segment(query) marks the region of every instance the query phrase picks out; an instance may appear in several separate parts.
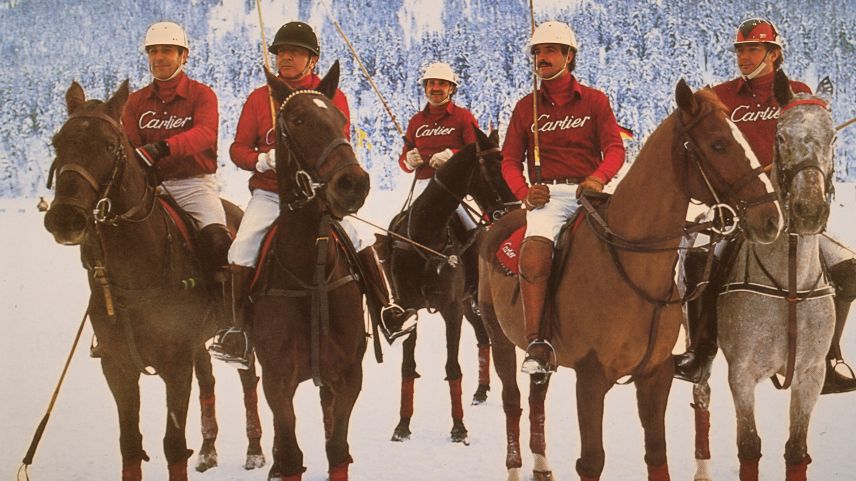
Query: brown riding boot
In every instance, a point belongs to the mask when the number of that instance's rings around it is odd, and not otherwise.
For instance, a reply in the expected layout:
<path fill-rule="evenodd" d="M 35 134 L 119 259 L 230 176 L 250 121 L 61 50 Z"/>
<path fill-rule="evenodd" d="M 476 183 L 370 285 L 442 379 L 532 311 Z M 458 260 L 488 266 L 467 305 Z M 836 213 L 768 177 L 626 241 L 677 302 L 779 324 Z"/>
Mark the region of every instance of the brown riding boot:
<path fill-rule="evenodd" d="M 545 237 L 534 236 L 525 238 L 521 246 L 519 263 L 520 267 L 519 281 L 524 313 L 525 333 L 529 343 L 526 352 L 526 356 L 521 367 L 522 372 L 532 375 L 539 375 L 546 382 L 546 375 L 556 370 L 556 357 L 552 345 L 543 336 L 541 326 L 546 300 L 552 260 L 553 242 Z"/>
<path fill-rule="evenodd" d="M 841 300 L 836 296 L 835 303 L 835 330 L 829 353 L 827 357 L 826 372 L 821 394 L 840 393 L 850 392 L 856 390 L 856 376 L 848 364 L 844 362 L 840 347 L 840 341 L 849 312 L 852 301 Z M 836 368 L 843 365 L 849 372 L 849 376 L 840 373 Z"/>
<path fill-rule="evenodd" d="M 230 307 L 229 320 L 230 326 L 220 331 L 214 336 L 213 341 L 208 349 L 212 356 L 227 363 L 234 364 L 240 369 L 249 369 L 249 356 L 251 348 L 245 330 L 247 311 L 249 309 L 248 298 L 251 279 L 255 268 L 231 264 L 228 268 L 230 276 L 226 291 L 228 299 L 226 303 Z"/>
<path fill-rule="evenodd" d="M 714 281 L 718 263 L 716 258 L 712 267 L 711 281 L 698 298 L 688 302 L 687 306 L 689 346 L 684 354 L 674 356 L 675 368 L 674 377 L 694 383 L 698 383 L 708 378 L 710 374 L 713 360 L 718 350 L 716 308 L 719 286 Z M 707 254 L 693 252 L 686 258 L 687 290 L 693 289 L 702 279 Z"/>
<path fill-rule="evenodd" d="M 358 254 L 358 258 L 365 276 L 366 292 L 370 298 L 368 304 L 380 309 L 380 328 L 390 344 L 397 338 L 410 333 L 415 329 L 418 317 L 416 309 L 404 308 L 396 303 L 395 294 L 380 260 L 373 246 L 369 246 L 361 250 Z"/>

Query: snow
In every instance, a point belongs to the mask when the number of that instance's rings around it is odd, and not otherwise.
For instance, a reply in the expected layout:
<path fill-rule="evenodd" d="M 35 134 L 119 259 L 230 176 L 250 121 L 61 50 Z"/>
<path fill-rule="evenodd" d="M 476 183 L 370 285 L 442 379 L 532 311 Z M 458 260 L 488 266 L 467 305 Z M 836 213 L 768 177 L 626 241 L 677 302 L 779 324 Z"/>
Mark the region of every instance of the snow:
<path fill-rule="evenodd" d="M 370 350 L 364 359 L 365 379 L 351 422 L 349 442 L 356 462 L 351 467 L 351 479 L 427 481 L 505 480 L 505 425 L 500 396 L 501 386 L 494 372 L 488 402 L 478 407 L 467 404 L 477 385 L 476 341 L 470 327 L 464 327 L 461 347 L 465 417 L 471 445 L 450 444 L 450 404 L 443 366 L 445 355 L 442 319 L 423 311 L 420 316 L 417 362 L 422 378 L 416 381 L 412 440 L 402 444 L 388 441 L 398 418 L 401 346 L 385 347 L 385 363 L 376 364 Z M 12 478 L 51 396 L 84 310 L 87 288 L 77 249 L 56 245 L 44 229 L 33 199 L 0 200 L 0 229 L 5 234 L 0 242 L 0 310 L 3 314 L 0 342 L 0 398 L 5 409 L 0 410 L 0 476 Z M 91 332 L 87 325 L 29 473 L 33 481 L 79 481 L 119 479 L 120 464 L 116 410 L 97 362 L 86 355 Z M 810 429 L 809 448 L 814 461 L 808 470 L 811 479 L 843 481 L 856 479 L 854 394 L 821 396 Z M 246 447 L 241 389 L 237 376 L 230 367 L 215 361 L 220 466 L 205 473 L 190 472 L 190 481 L 264 480 L 268 469 L 246 471 L 241 467 Z M 607 395 L 604 442 L 607 458 L 602 481 L 644 479 L 643 436 L 636 412 L 635 389 L 618 385 Z M 553 378 L 547 404 L 547 452 L 557 480 L 577 479 L 573 467 L 580 450 L 575 407 L 574 371 L 562 368 Z M 738 470 L 733 406 L 727 385 L 725 360 L 719 355 L 712 376 L 712 472 L 716 481 L 736 479 Z M 760 463 L 761 479 L 781 479 L 784 469 L 783 455 L 787 432 L 788 396 L 765 383 L 757 388 L 757 419 L 765 454 Z M 694 471 L 691 396 L 690 384 L 674 381 L 667 416 L 669 458 L 672 480 L 690 480 Z M 307 381 L 297 392 L 298 438 L 305 453 L 306 481 L 325 481 L 327 468 L 317 390 Z M 146 481 L 168 479 L 160 442 L 166 417 L 163 382 L 148 377 L 141 382 L 142 398 L 141 427 L 150 461 L 143 466 Z M 856 245 L 856 228 L 851 221 L 856 204 L 856 184 L 838 184 L 829 228 L 850 246 Z M 384 225 L 406 194 L 406 184 L 399 184 L 397 192 L 373 190 L 360 215 Z M 198 392 L 194 386 L 187 430 L 189 447 L 196 449 L 200 446 Z M 259 388 L 265 453 L 270 463 L 271 417 Z M 528 422 L 525 412 L 521 424 L 525 475 L 532 470 L 532 458 L 528 454 Z M 844 338 L 843 351 L 851 360 L 856 359 L 856 331 L 852 323 Z M 529 390 L 525 376 L 518 374 L 524 403 Z"/>

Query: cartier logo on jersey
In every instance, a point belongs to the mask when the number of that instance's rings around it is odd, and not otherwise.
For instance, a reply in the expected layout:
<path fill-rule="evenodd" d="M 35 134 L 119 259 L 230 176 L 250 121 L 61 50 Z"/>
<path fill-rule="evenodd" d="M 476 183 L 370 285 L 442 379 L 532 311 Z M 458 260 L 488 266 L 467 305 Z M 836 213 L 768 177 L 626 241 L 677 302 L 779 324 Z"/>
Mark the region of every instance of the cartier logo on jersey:
<path fill-rule="evenodd" d="M 750 111 L 750 105 L 739 105 L 731 112 L 731 120 L 736 123 L 741 122 L 749 122 L 779 119 L 780 108 L 776 107 L 770 106 L 762 110 Z"/>
<path fill-rule="evenodd" d="M 440 136 L 449 135 L 453 133 L 456 129 L 453 127 L 436 126 L 432 128 L 426 125 L 422 125 L 416 129 L 415 136 L 417 138 L 435 136 Z"/>
<path fill-rule="evenodd" d="M 578 117 L 567 115 L 562 119 L 558 120 L 550 121 L 550 114 L 541 114 L 538 119 L 539 131 L 543 132 L 547 131 L 564 130 L 575 128 L 582 128 L 591 117 L 590 116 Z M 533 124 L 530 129 L 534 133 L 534 125 Z"/>
<path fill-rule="evenodd" d="M 192 116 L 182 117 L 171 115 L 167 118 L 155 118 L 156 112 L 152 111 L 146 111 L 139 117 L 139 129 L 161 129 L 165 130 L 182 128 L 188 125 L 192 120 Z"/>

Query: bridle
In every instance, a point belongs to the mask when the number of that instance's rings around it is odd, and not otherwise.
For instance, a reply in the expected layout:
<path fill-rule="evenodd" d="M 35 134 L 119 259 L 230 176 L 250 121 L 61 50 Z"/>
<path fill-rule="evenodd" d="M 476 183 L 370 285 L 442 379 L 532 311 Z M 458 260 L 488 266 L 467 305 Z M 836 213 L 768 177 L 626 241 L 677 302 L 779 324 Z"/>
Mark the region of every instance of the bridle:
<path fill-rule="evenodd" d="M 313 157 L 308 156 L 306 147 L 298 144 L 297 137 L 290 132 L 286 120 L 286 106 L 291 100 L 300 95 L 325 96 L 318 91 L 305 89 L 292 92 L 281 104 L 278 115 L 279 134 L 287 153 L 287 166 L 296 166 L 293 179 L 295 189 L 284 189 L 283 195 L 286 204 L 290 210 L 296 210 L 303 207 L 316 197 L 318 191 L 324 189 L 334 174 L 340 170 L 349 166 L 359 164 L 354 156 L 340 162 L 331 168 L 327 166 L 332 151 L 345 145 L 353 151 L 353 147 L 345 137 L 341 136 L 331 139 L 311 163 L 306 160 Z"/>
<path fill-rule="evenodd" d="M 113 212 L 113 196 L 117 189 L 118 182 L 123 176 L 128 162 L 128 158 L 124 145 L 121 126 L 111 117 L 101 112 L 71 114 L 66 124 L 76 118 L 100 120 L 106 122 L 112 130 L 114 137 L 108 149 L 113 159 L 110 176 L 106 184 L 102 185 L 86 167 L 76 162 L 63 163 L 57 170 L 57 165 L 59 158 L 55 159 L 50 168 L 47 181 L 47 188 L 52 188 L 54 176 L 58 179 L 67 172 L 72 172 L 83 178 L 96 194 L 98 200 L 92 210 L 93 221 L 97 224 L 104 224 L 115 226 L 122 222 L 141 222 L 147 219 L 153 212 L 156 199 L 153 188 L 147 183 L 141 199 L 124 212 L 120 214 Z M 87 212 L 91 207 L 75 197 L 64 195 L 58 195 L 54 198 L 53 205 L 71 205 Z M 136 217 L 140 211 L 144 212 L 141 217 Z M 151 199 L 146 202 L 147 197 Z"/>

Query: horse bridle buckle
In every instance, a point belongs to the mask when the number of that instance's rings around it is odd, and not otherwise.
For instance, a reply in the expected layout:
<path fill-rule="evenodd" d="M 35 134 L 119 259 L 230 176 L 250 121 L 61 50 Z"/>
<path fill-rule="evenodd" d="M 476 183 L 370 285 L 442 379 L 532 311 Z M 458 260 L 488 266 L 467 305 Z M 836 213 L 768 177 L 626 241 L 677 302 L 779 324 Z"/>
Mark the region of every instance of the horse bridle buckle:
<path fill-rule="evenodd" d="M 710 207 L 708 211 L 707 217 L 712 217 L 713 221 L 711 226 L 711 230 L 716 233 L 724 236 L 728 236 L 735 232 L 739 225 L 740 218 L 736 210 L 727 204 L 720 203 Z"/>
<path fill-rule="evenodd" d="M 109 198 L 105 197 L 99 200 L 96 204 L 93 210 L 93 217 L 97 223 L 109 223 L 108 218 L 112 209 L 112 204 Z"/>

